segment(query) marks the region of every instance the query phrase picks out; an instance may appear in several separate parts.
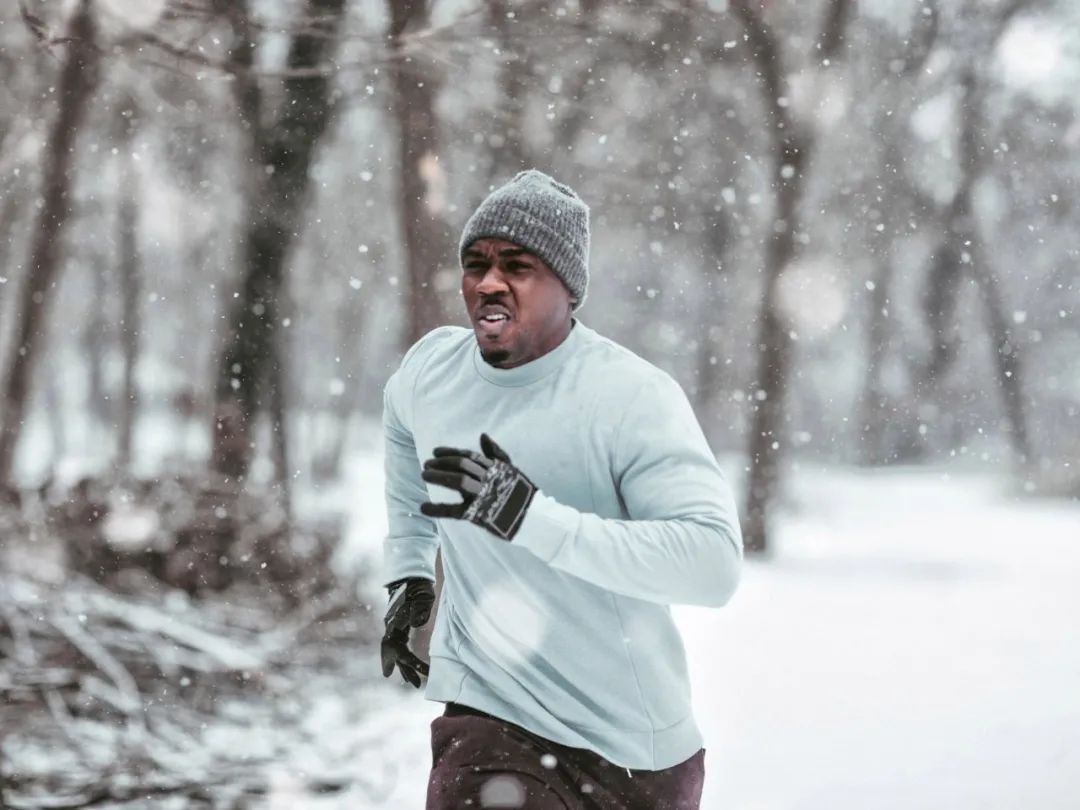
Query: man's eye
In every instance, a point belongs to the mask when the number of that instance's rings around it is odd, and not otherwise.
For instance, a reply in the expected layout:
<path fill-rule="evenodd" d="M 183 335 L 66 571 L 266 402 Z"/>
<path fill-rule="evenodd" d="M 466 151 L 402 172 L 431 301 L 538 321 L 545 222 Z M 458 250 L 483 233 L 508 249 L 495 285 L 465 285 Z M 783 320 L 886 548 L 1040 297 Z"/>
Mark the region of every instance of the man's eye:
<path fill-rule="evenodd" d="M 511 262 L 506 265 L 507 270 L 512 272 L 516 272 L 529 269 L 529 265 L 519 262 Z"/>

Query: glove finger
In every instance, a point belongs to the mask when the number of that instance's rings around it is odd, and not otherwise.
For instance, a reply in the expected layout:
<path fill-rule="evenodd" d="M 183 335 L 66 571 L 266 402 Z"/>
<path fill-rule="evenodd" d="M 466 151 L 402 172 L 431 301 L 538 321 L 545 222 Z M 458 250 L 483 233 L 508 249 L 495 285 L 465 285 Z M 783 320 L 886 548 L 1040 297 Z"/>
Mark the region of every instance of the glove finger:
<path fill-rule="evenodd" d="M 464 494 L 478 495 L 483 487 L 482 481 L 462 473 L 453 473 L 430 469 L 424 469 L 421 474 L 421 478 L 425 481 L 452 489 Z"/>
<path fill-rule="evenodd" d="M 391 600 L 384 618 L 384 622 L 387 637 L 392 637 L 396 632 L 400 632 L 403 628 L 407 627 L 407 622 L 405 618 L 407 615 L 406 606 L 408 602 L 406 589 L 396 594 Z"/>
<path fill-rule="evenodd" d="M 482 453 L 468 450 L 467 457 L 485 470 L 491 467 L 493 463 L 493 460 Z"/>
<path fill-rule="evenodd" d="M 397 663 L 401 669 L 407 668 L 422 675 L 427 676 L 429 672 L 429 664 L 417 656 L 410 650 L 406 647 L 398 651 Z"/>
<path fill-rule="evenodd" d="M 421 473 L 421 477 L 424 481 L 460 491 L 462 491 L 467 476 L 463 473 L 459 472 L 450 472 L 424 468 Z"/>
<path fill-rule="evenodd" d="M 487 466 L 479 464 L 467 457 L 445 456 L 427 460 L 424 465 L 424 470 L 437 470 L 464 473 L 480 481 L 485 477 L 490 461 Z"/>
<path fill-rule="evenodd" d="M 402 665 L 399 668 L 402 675 L 406 682 L 419 689 L 421 686 L 421 680 L 419 675 L 411 669 Z"/>
<path fill-rule="evenodd" d="M 425 502 L 420 505 L 421 513 L 427 517 L 436 518 L 445 518 L 462 519 L 467 504 L 449 504 Z"/>
<path fill-rule="evenodd" d="M 432 452 L 433 456 L 437 457 L 454 455 L 461 456 L 466 456 L 469 452 L 469 450 L 440 446 L 435 448 Z"/>
<path fill-rule="evenodd" d="M 482 450 L 487 457 L 498 459 L 511 464 L 509 455 L 489 436 L 482 432 L 480 440 Z"/>
<path fill-rule="evenodd" d="M 437 447 L 431 452 L 435 458 L 454 456 L 468 458 L 485 468 L 490 466 L 490 460 L 483 455 L 472 450 L 444 447 Z"/>
<path fill-rule="evenodd" d="M 397 652 L 393 644 L 384 639 L 381 645 L 381 658 L 382 672 L 384 677 L 389 677 L 392 673 L 398 657 Z"/>

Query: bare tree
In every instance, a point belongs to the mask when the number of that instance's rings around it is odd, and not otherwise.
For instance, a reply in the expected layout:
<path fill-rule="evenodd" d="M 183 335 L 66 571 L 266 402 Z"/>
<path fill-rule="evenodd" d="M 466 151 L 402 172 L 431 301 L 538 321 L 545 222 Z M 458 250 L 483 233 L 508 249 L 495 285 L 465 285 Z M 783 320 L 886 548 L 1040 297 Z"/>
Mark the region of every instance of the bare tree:
<path fill-rule="evenodd" d="M 859 440 L 858 456 L 861 463 L 875 465 L 913 454 L 917 431 L 907 410 L 903 413 L 884 385 L 883 372 L 896 340 L 895 308 L 891 306 L 899 234 L 907 220 L 932 218 L 936 207 L 933 199 L 908 177 L 902 148 L 912 110 L 923 97 L 919 89 L 925 65 L 938 35 L 940 15 L 936 3 L 928 1 L 916 11 L 914 23 L 897 58 L 890 59 L 883 78 L 877 81 L 870 96 L 874 111 L 872 118 L 874 131 L 880 134 L 881 151 L 880 169 L 874 176 L 875 200 L 881 219 L 874 224 L 882 229 L 869 235 L 880 247 L 870 251 L 874 266 L 867 312 L 865 377 L 859 404 Z"/>
<path fill-rule="evenodd" d="M 87 400 L 89 414 L 93 417 L 95 430 L 103 430 L 112 423 L 111 398 L 105 383 L 105 372 L 107 364 L 107 344 L 110 335 L 109 308 L 105 305 L 112 292 L 110 258 L 101 250 L 92 250 L 88 262 L 94 299 L 103 302 L 101 306 L 92 307 L 82 328 L 82 342 L 87 368 Z"/>
<path fill-rule="evenodd" d="M 751 0 L 734 0 L 730 7 L 743 23 L 768 121 L 772 156 L 772 183 L 775 194 L 775 213 L 764 256 L 764 287 L 756 343 L 759 353 L 758 371 L 753 389 L 755 404 L 749 446 L 750 468 L 742 520 L 746 551 L 764 554 L 768 545 L 768 512 L 778 485 L 780 456 L 786 438 L 783 431 L 785 402 L 793 353 L 790 329 L 779 303 L 780 278 L 797 254 L 796 234 L 802 229 L 799 207 L 805 188 L 805 177 L 814 145 L 813 134 L 790 114 L 786 101 L 791 97 L 780 38 Z M 828 0 L 824 25 L 815 43 L 814 59 L 827 71 L 842 46 L 850 0 Z"/>
<path fill-rule="evenodd" d="M 346 0 L 306 0 L 298 29 L 293 35 L 287 59 L 287 72 L 280 85 L 281 99 L 276 116 L 269 108 L 259 78 L 253 68 L 254 28 L 247 4 L 218 0 L 218 10 L 232 21 L 235 37 L 230 60 L 242 122 L 249 139 L 250 156 L 247 180 L 246 229 L 243 239 L 243 276 L 229 320 L 229 336 L 218 368 L 212 460 L 213 469 L 233 479 L 245 478 L 251 461 L 251 429 L 259 413 L 284 413 L 280 390 L 283 359 L 279 350 L 279 301 L 289 252 L 302 225 L 312 160 L 333 111 L 330 95 L 331 72 L 323 64 L 333 52 L 342 22 Z M 280 421 L 273 426 L 282 442 L 286 425 Z M 273 450 L 279 461 L 285 456 L 279 445 Z"/>
<path fill-rule="evenodd" d="M 416 47 L 411 47 L 410 37 L 428 24 L 428 3 L 424 0 L 389 0 L 390 23 L 389 36 L 393 58 L 390 67 L 393 89 L 393 107 L 400 139 L 398 208 L 403 237 L 407 275 L 406 310 L 407 326 L 402 338 L 405 349 L 432 329 L 445 322 L 445 314 L 435 282 L 439 267 L 454 259 L 453 241 L 448 227 L 442 216 L 445 173 L 439 161 L 439 136 L 435 105 L 438 83 L 432 70 Z"/>
<path fill-rule="evenodd" d="M 3 202 L 0 206 L 0 272 L 4 272 L 4 282 L 0 283 L 0 302 L 2 302 L 7 288 L 8 282 L 6 271 L 14 234 L 16 220 L 22 196 L 17 188 L 9 187 L 3 190 Z"/>
<path fill-rule="evenodd" d="M 54 282 L 61 255 L 61 237 L 71 210 L 69 193 L 74 145 L 88 105 L 98 81 L 101 54 L 95 43 L 95 28 L 91 0 L 81 0 L 71 16 L 65 38 L 66 52 L 57 86 L 58 112 L 49 133 L 44 158 L 41 207 L 34 229 L 30 260 L 15 316 L 17 320 L 10 364 L 3 385 L 3 411 L 0 426 L 0 484 L 11 483 L 15 453 L 31 389 L 30 383 L 35 364 L 44 344 L 47 324 L 47 307 L 55 291 Z"/>
<path fill-rule="evenodd" d="M 121 471 L 129 471 L 131 465 L 134 424 L 137 407 L 136 369 L 139 355 L 140 333 L 140 320 L 141 260 L 138 241 L 138 179 L 134 158 L 131 152 L 131 143 L 136 121 L 135 100 L 127 98 L 115 121 L 120 148 L 118 157 L 117 252 L 122 313 L 120 325 L 120 335 L 124 368 L 122 387 L 119 398 L 119 409 L 116 464 Z"/>
<path fill-rule="evenodd" d="M 977 286 L 993 354 L 995 377 L 1001 396 L 1015 455 L 1023 465 L 1031 458 L 1031 449 L 1024 402 L 1021 348 L 1006 313 L 999 281 L 976 221 L 973 197 L 975 185 L 988 169 L 992 152 L 982 139 L 986 124 L 985 102 L 988 79 L 981 75 L 976 61 L 979 53 L 993 51 L 1013 18 L 1030 4 L 1025 0 L 1013 0 L 995 17 L 983 23 L 981 33 L 977 25 L 965 26 L 965 32 L 974 29 L 978 44 L 966 51 L 956 78 L 960 99 L 959 161 L 960 180 L 950 203 L 942 214 L 943 236 L 935 251 L 923 296 L 923 312 L 932 341 L 931 351 L 923 366 L 917 370 L 916 388 L 925 396 L 933 394 L 955 363 L 961 332 L 958 316 L 958 300 L 962 280 L 967 273 Z"/>

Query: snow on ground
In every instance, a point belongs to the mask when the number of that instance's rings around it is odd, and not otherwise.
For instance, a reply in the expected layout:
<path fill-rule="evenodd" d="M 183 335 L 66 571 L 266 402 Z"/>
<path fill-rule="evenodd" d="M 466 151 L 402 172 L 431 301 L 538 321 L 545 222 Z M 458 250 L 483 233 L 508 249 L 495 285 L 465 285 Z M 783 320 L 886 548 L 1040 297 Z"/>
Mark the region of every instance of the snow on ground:
<path fill-rule="evenodd" d="M 788 510 L 777 527 L 777 549 L 771 560 L 748 562 L 738 594 L 725 609 L 675 608 L 690 659 L 696 715 L 707 740 L 704 810 L 889 810 L 1075 808 L 1080 794 L 1080 647 L 1075 618 L 1080 615 L 1080 505 L 1013 496 L 1006 478 L 940 468 L 876 471 L 803 469 L 790 478 Z M 391 702 L 370 722 L 396 730 L 386 736 L 396 774 L 384 794 L 352 807 L 422 807 L 430 761 L 429 724 L 442 708 L 414 693 L 388 688 Z M 355 504 L 366 530 L 353 538 L 357 549 L 377 539 L 380 460 L 372 455 L 356 461 L 354 491 L 378 493 Z"/>
<path fill-rule="evenodd" d="M 802 473 L 792 484 L 802 511 L 781 524 L 779 552 L 771 562 L 749 564 L 739 593 L 723 611 L 677 608 L 692 667 L 696 710 L 707 738 L 707 782 L 702 807 L 754 810 L 803 810 L 855 808 L 1075 808 L 1080 790 L 1080 647 L 1075 626 L 1080 610 L 1080 506 L 1010 498 L 1003 480 L 937 471 Z"/>
<path fill-rule="evenodd" d="M 771 560 L 748 562 L 739 591 L 724 610 L 676 607 L 691 666 L 695 707 L 707 747 L 704 810 L 1019 810 L 1070 810 L 1080 806 L 1080 557 L 1080 504 L 1016 496 L 1006 477 L 947 468 L 864 470 L 803 468 L 789 477 L 785 511 L 778 518 L 776 550 Z M 376 676 L 350 696 L 326 695 L 326 729 L 356 722 L 338 742 L 343 769 L 363 784 L 344 795 L 299 799 L 296 774 L 274 773 L 268 807 L 313 808 L 421 808 L 430 764 L 429 724 L 442 707 Z M 311 513 L 344 505 L 349 510 L 341 566 L 377 571 L 386 524 L 379 425 L 363 421 L 354 426 L 343 484 L 314 490 L 297 487 L 297 510 Z"/>

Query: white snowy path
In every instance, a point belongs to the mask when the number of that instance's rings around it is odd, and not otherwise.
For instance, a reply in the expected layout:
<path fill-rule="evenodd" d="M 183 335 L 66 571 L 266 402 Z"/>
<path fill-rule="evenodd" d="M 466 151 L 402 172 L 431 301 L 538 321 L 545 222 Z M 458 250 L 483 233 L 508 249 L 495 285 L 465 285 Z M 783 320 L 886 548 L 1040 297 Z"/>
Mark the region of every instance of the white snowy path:
<path fill-rule="evenodd" d="M 723 610 L 676 607 L 691 666 L 696 714 L 707 742 L 704 810 L 996 810 L 1075 810 L 1080 797 L 1080 504 L 1012 496 L 1005 479 L 938 469 L 905 471 L 803 470 L 792 476 L 787 510 L 778 528 L 777 554 L 768 562 L 748 562 L 739 591 Z M 422 808 L 430 757 L 428 723 L 442 708 L 413 694 L 389 688 L 388 702 L 370 723 L 395 730 L 379 757 L 394 763 L 393 791 L 372 805 L 353 793 L 351 807 Z M 380 509 L 377 501 L 366 503 L 357 551 L 381 530 L 370 509 Z M 367 455 L 355 470 L 369 488 L 380 474 L 378 456 Z"/>

